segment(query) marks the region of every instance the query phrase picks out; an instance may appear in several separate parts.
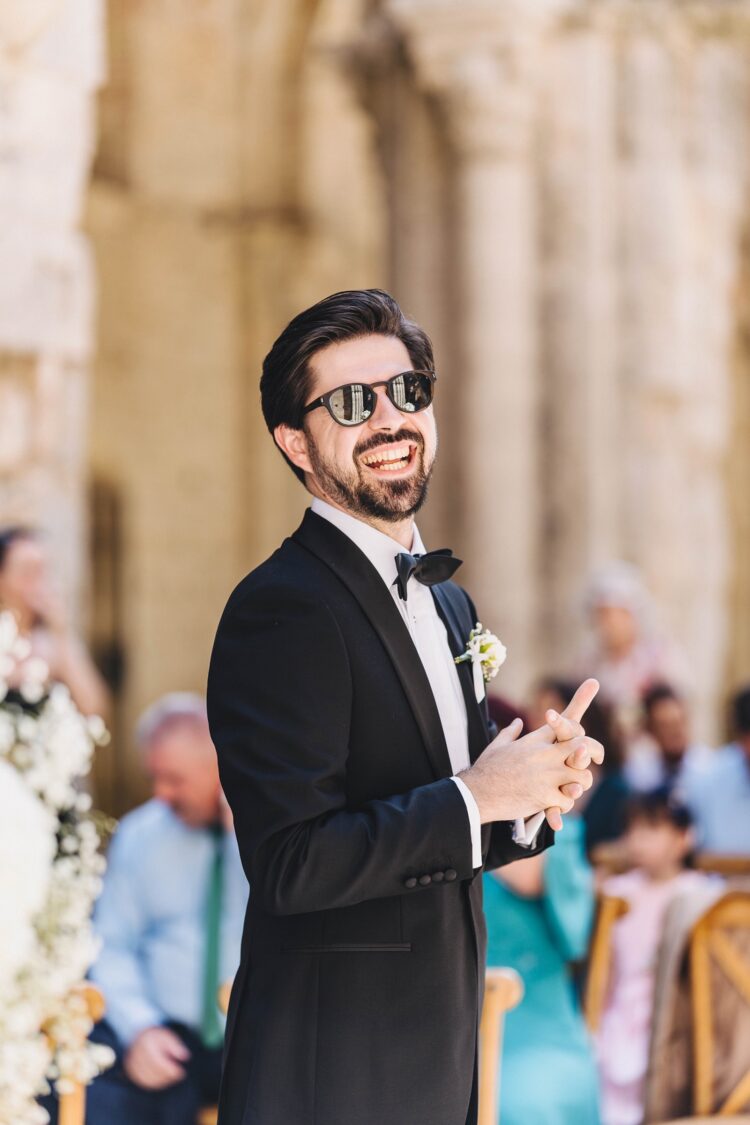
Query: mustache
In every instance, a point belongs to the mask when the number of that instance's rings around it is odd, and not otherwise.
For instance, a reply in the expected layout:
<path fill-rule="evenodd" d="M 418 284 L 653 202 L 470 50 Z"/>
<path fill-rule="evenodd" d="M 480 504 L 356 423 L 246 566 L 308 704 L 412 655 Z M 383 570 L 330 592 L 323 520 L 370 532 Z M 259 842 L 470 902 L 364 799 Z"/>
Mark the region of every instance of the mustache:
<path fill-rule="evenodd" d="M 388 444 L 398 444 L 407 440 L 414 442 L 420 451 L 424 448 L 424 440 L 421 435 L 417 432 L 402 428 L 395 434 L 384 435 L 365 440 L 355 446 L 354 453 L 355 456 L 360 456 L 375 448 Z"/>

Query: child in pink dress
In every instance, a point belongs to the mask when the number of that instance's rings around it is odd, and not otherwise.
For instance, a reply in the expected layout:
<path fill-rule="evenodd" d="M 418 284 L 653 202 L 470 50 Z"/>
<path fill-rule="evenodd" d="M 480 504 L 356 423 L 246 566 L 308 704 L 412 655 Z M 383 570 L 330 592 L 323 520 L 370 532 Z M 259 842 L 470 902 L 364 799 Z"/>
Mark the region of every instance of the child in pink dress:
<path fill-rule="evenodd" d="M 632 871 L 606 880 L 603 893 L 626 899 L 630 910 L 614 926 L 612 941 L 612 965 L 609 992 L 596 1043 L 600 1070 L 603 1125 L 639 1125 L 643 1121 L 645 1084 L 652 1017 L 656 960 L 668 907 L 679 896 L 704 888 L 710 877 L 685 867 L 693 842 L 689 811 L 663 790 L 634 797 L 629 804 L 628 825 L 625 838 Z"/>

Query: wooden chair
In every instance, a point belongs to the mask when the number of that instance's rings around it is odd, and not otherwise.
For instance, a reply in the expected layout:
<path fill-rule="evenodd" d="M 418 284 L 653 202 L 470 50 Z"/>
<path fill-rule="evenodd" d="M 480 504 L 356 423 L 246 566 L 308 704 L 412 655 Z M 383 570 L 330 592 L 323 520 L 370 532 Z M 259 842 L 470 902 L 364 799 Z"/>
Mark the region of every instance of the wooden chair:
<path fill-rule="evenodd" d="M 65 1092 L 59 1094 L 58 1111 L 58 1125 L 85 1125 L 85 1085 L 63 1074 Z M 75 990 L 80 997 L 89 1019 L 94 1023 L 102 1019 L 105 1011 L 105 1002 L 102 993 L 92 984 L 85 982 Z M 216 1125 L 218 1114 L 216 1107 L 206 1107 L 199 1112 L 197 1125 Z M 231 989 L 231 982 L 223 984 L 219 992 L 219 1005 L 224 1014 L 227 1011 Z"/>
<path fill-rule="evenodd" d="M 618 840 L 601 843 L 592 850 L 590 857 L 591 864 L 600 880 L 612 875 L 621 874 L 629 869 L 630 863 L 624 840 Z"/>
<path fill-rule="evenodd" d="M 750 856 L 744 855 L 709 852 L 698 852 L 694 858 L 695 869 L 711 873 L 719 874 L 727 878 L 750 877 Z M 602 877 L 627 871 L 629 864 L 626 851 L 622 840 L 600 844 L 593 850 L 591 858 L 592 864 Z"/>
<path fill-rule="evenodd" d="M 58 1112 L 58 1125 L 85 1125 L 85 1085 L 70 1076 L 62 1074 L 64 1092 L 59 1093 Z M 94 1024 L 104 1016 L 105 1002 L 102 993 L 92 984 L 85 982 L 75 989 L 75 994 L 80 999 L 82 1010 Z M 54 1038 L 51 1028 L 47 1033 L 54 1044 Z M 86 1037 L 85 1027 L 82 1036 L 82 1043 Z"/>
<path fill-rule="evenodd" d="M 500 1084 L 500 1063 L 504 1014 L 518 1005 L 523 995 L 523 982 L 513 969 L 491 968 L 486 971 L 485 986 L 485 995 L 480 1027 L 479 1079 L 479 1110 L 478 1125 L 497 1125 L 497 1108 Z M 217 1125 L 217 1108 L 205 1107 L 199 1113 L 197 1125 Z M 219 1007 L 226 1013 L 231 992 L 231 982 L 223 985 L 220 991 Z"/>
<path fill-rule="evenodd" d="M 591 939 L 583 1003 L 584 1015 L 589 1028 L 593 1033 L 598 1029 L 605 1004 L 611 966 L 612 931 L 615 924 L 629 909 L 628 903 L 622 898 L 601 894 L 598 898 L 596 917 Z"/>
<path fill-rule="evenodd" d="M 682 1118 L 665 1124 L 667 1125 L 714 1125 L 718 1120 L 724 1125 L 750 1125 L 750 1115 L 730 1116 L 721 1116 L 720 1118 L 713 1116 L 706 1116 Z"/>
<path fill-rule="evenodd" d="M 714 1074 L 716 1043 L 714 1015 L 717 1009 L 713 994 L 712 964 L 718 967 L 746 1005 L 750 1006 L 750 958 L 747 951 L 737 947 L 737 930 L 743 930 L 750 934 L 750 893 L 730 890 L 696 922 L 690 937 L 689 955 L 693 1025 L 694 1075 L 694 1109 L 697 1114 L 710 1115 L 714 1105 Z M 746 1071 L 720 1105 L 717 1116 L 723 1119 L 750 1106 L 750 1058 Z"/>
<path fill-rule="evenodd" d="M 704 852 L 696 854 L 695 861 L 695 868 L 706 872 L 719 874 L 728 879 L 746 876 L 750 876 L 750 856 L 744 855 L 732 855 L 717 853 Z"/>
<path fill-rule="evenodd" d="M 479 1063 L 479 1100 L 478 1125 L 497 1125 L 497 1112 L 500 1084 L 500 1065 L 504 1014 L 518 1005 L 523 995 L 523 983 L 519 975 L 512 969 L 500 968 L 490 968 L 486 970 L 484 1002 L 480 1026 Z"/>

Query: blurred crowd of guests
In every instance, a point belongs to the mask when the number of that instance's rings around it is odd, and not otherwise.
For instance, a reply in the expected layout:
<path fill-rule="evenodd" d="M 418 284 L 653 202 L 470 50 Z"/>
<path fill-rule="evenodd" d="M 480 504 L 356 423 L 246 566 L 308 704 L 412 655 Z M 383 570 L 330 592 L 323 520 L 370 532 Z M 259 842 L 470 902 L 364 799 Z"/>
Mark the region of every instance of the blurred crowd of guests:
<path fill-rule="evenodd" d="M 750 858 L 750 685 L 736 691 L 731 702 L 732 740 L 719 748 L 703 746 L 692 738 L 688 665 L 677 645 L 657 633 L 651 603 L 635 569 L 621 562 L 606 569 L 593 581 L 586 604 L 592 640 L 567 677 L 547 677 L 536 686 L 525 715 L 528 729 L 540 725 L 548 708 L 563 710 L 581 678 L 594 675 L 602 686 L 585 719 L 586 731 L 607 747 L 605 765 L 594 768 L 594 786 L 575 807 L 551 851 L 484 876 L 490 964 L 515 968 L 524 980 L 525 996 L 519 1007 L 507 1016 L 499 1112 L 502 1125 L 546 1125 L 553 1120 L 562 1125 L 641 1125 L 646 1113 L 647 1079 L 659 1081 L 649 1071 L 657 997 L 656 974 L 668 919 L 689 901 L 707 907 L 723 890 L 722 878 L 694 868 L 696 854 Z M 587 1028 L 582 1011 L 580 966 L 589 948 L 598 892 L 624 900 L 629 908 L 612 929 L 611 968 L 602 1018 L 594 1036 Z M 496 722 L 505 726 L 517 706 L 495 697 L 491 702 Z"/>
<path fill-rule="evenodd" d="M 678 897 L 716 888 L 715 878 L 690 867 L 695 850 L 750 857 L 750 686 L 736 692 L 732 705 L 733 740 L 718 749 L 697 744 L 691 735 L 690 680 L 686 661 L 676 645 L 656 632 L 650 600 L 634 568 L 619 562 L 596 576 L 586 601 L 591 640 L 581 658 L 562 675 L 540 681 L 522 714 L 529 729 L 542 724 L 547 709 L 563 710 L 582 678 L 595 675 L 602 687 L 585 720 L 587 732 L 606 746 L 606 761 L 550 851 L 484 876 L 489 964 L 515 968 L 524 980 L 525 999 L 506 1019 L 499 1114 L 503 1125 L 550 1125 L 552 1105 L 556 1125 L 641 1125 L 644 1113 L 644 1091 L 654 1010 L 654 970 L 667 912 Z M 87 1125 L 194 1125 L 199 1107 L 216 1101 L 224 1026 L 218 991 L 237 969 L 248 890 L 220 781 L 202 698 L 175 692 L 153 703 L 138 725 L 136 739 L 154 795 L 122 819 L 109 848 L 107 873 L 94 918 L 102 949 L 90 975 L 105 994 L 106 1016 L 93 1035 L 114 1048 L 117 1062 L 88 1089 Z M 44 543 L 32 530 L 11 528 L 0 532 L 0 609 L 12 610 L 34 656 L 44 657 L 53 679 L 65 683 L 83 713 L 109 715 L 108 689 L 68 622 L 55 593 Z M 612 932 L 612 974 L 603 1017 L 595 1038 L 585 1026 L 580 1001 L 580 969 L 589 948 L 597 891 L 618 895 L 630 908 Z M 490 698 L 492 715 L 502 728 L 519 712 L 517 702 Z M 602 876 L 597 857 L 616 853 L 622 874 Z"/>

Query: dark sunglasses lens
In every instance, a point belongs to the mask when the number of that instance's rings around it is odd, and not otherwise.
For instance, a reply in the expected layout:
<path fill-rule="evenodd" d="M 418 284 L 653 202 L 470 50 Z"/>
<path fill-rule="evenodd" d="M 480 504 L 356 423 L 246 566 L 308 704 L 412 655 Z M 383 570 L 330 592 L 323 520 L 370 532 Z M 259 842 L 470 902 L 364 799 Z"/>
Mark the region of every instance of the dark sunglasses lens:
<path fill-rule="evenodd" d="M 357 383 L 353 383 L 337 389 L 330 396 L 328 401 L 332 415 L 338 423 L 348 426 L 361 424 L 369 417 L 373 409 L 374 393 L 369 386 Z"/>
<path fill-rule="evenodd" d="M 431 404 L 433 393 L 433 382 L 428 374 L 416 372 L 407 372 L 394 377 L 390 382 L 390 389 L 393 402 L 401 410 L 405 412 L 415 412 L 426 408 Z"/>

